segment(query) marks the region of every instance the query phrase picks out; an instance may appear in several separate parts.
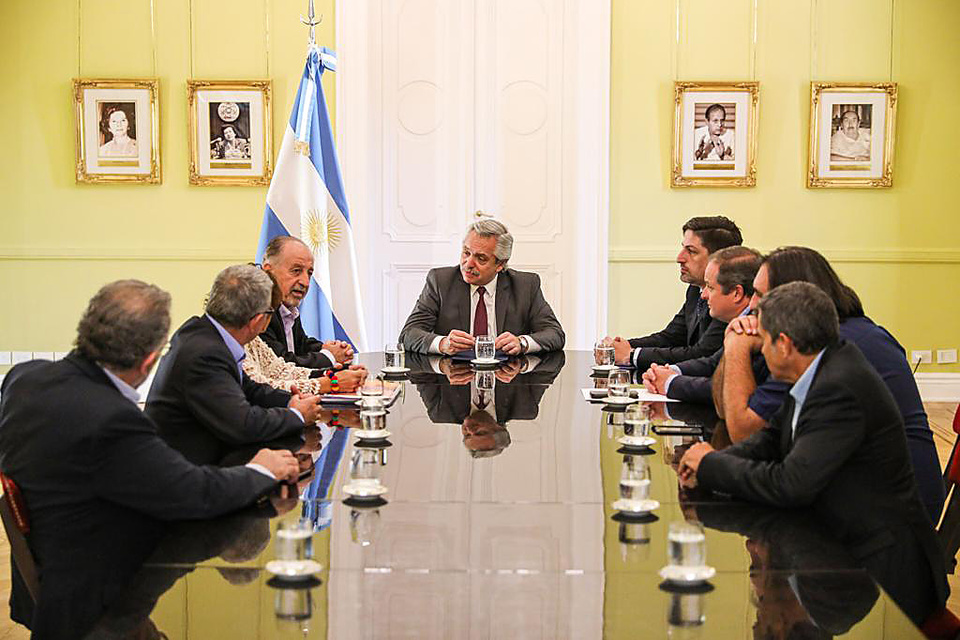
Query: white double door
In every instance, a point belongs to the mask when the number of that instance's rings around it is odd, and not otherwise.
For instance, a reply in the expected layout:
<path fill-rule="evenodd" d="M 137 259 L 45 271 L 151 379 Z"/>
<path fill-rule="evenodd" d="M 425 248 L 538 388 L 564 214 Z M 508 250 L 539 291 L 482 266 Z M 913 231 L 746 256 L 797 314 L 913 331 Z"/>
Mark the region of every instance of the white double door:
<path fill-rule="evenodd" d="M 340 158 L 358 249 L 368 333 L 373 350 L 395 339 L 422 288 L 429 268 L 457 264 L 464 229 L 480 212 L 503 219 L 516 239 L 510 267 L 539 273 L 545 294 L 566 331 L 568 348 L 588 348 L 606 326 L 607 268 L 610 0 L 352 0 L 337 3 L 337 135 Z"/>

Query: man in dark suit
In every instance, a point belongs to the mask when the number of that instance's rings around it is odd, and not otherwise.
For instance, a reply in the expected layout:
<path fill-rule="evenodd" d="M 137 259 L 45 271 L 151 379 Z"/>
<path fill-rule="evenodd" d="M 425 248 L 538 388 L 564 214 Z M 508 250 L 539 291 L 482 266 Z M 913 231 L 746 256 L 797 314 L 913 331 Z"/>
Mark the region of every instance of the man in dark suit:
<path fill-rule="evenodd" d="M 695 444 L 683 455 L 678 471 L 685 484 L 695 480 L 700 486 L 759 503 L 783 507 L 811 506 L 837 523 L 836 535 L 873 574 L 912 572 L 916 577 L 912 600 L 901 605 L 913 622 L 920 622 L 944 604 L 948 590 L 943 555 L 918 490 L 904 434 L 903 419 L 887 386 L 853 343 L 840 342 L 838 316 L 834 303 L 818 286 L 805 282 L 792 282 L 773 289 L 758 303 L 763 354 L 774 377 L 793 384 L 787 400 L 765 429 L 719 453 L 706 443 Z M 899 540 L 905 543 L 900 554 L 878 554 Z"/>
<path fill-rule="evenodd" d="M 210 292 L 204 316 L 189 318 L 173 336 L 169 350 L 160 363 L 146 403 L 146 414 L 157 423 L 161 435 L 176 449 L 198 465 L 218 462 L 230 448 L 279 438 L 300 432 L 305 424 L 314 424 L 319 406 L 316 396 L 293 394 L 251 380 L 239 365 L 245 356 L 243 345 L 252 340 L 260 333 L 273 311 L 270 306 L 273 283 L 268 275 L 255 266 L 238 265 L 225 268 L 217 277 Z"/>
<path fill-rule="evenodd" d="M 469 227 L 464 240 L 459 266 L 436 268 L 429 272 L 424 288 L 401 332 L 400 339 L 407 351 L 450 355 L 473 349 L 475 335 L 495 336 L 495 348 L 509 355 L 562 350 L 566 335 L 542 293 L 538 275 L 506 268 L 512 252 L 513 239 L 506 226 L 497 220 L 485 219 L 476 222 Z"/>
<path fill-rule="evenodd" d="M 290 236 L 277 236 L 268 243 L 263 258 L 263 269 L 274 277 L 283 295 L 283 303 L 271 314 L 269 323 L 260 337 L 277 355 L 302 367 L 317 369 L 339 368 L 352 359 L 354 352 L 350 344 L 344 341 L 334 340 L 323 342 L 307 335 L 304 330 L 299 315 L 299 307 L 307 294 L 312 279 L 314 258 L 309 248 L 300 239 Z"/>
<path fill-rule="evenodd" d="M 135 388 L 145 380 L 166 340 L 169 329 L 170 295 L 154 286 L 129 279 L 104 286 L 93 298 L 79 323 L 75 350 L 59 362 L 33 361 L 16 366 L 4 379 L 0 409 L 0 469 L 20 487 L 32 528 L 26 538 L 39 568 L 40 596 L 34 608 L 14 567 L 10 617 L 32 628 L 35 638 L 82 637 L 151 551 L 163 530 L 160 521 L 215 516 L 248 505 L 276 486 L 278 480 L 296 480 L 298 466 L 289 451 L 260 450 L 246 467 L 216 468 L 194 466 L 158 436 L 154 423 L 138 408 Z"/>
<path fill-rule="evenodd" d="M 718 250 L 711 255 L 704 273 L 705 284 L 702 296 L 707 301 L 711 317 L 725 324 L 749 311 L 749 305 L 753 292 L 753 281 L 762 260 L 761 254 L 756 250 L 741 246 L 734 246 Z M 710 403 L 712 399 L 710 379 L 722 356 L 722 347 L 712 355 L 668 365 L 652 364 L 642 376 L 643 383 L 649 391 L 682 401 Z"/>
<path fill-rule="evenodd" d="M 689 284 L 683 305 L 678 313 L 662 331 L 644 337 L 627 340 L 620 337 L 606 339 L 614 345 L 617 364 L 631 364 L 643 372 L 653 363 L 669 364 L 700 357 L 708 357 L 721 347 L 726 323 L 711 317 L 706 302 L 700 295 L 705 284 L 704 274 L 710 255 L 719 249 L 742 244 L 742 234 L 734 222 L 723 216 L 693 217 L 683 227 L 682 248 L 676 259 L 680 267 L 680 280 Z"/>

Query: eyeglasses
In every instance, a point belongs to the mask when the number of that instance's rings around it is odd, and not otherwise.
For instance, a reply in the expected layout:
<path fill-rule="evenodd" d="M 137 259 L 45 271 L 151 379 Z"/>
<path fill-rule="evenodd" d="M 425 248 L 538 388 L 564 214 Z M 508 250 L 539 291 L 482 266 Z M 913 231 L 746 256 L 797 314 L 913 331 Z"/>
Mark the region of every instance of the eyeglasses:
<path fill-rule="evenodd" d="M 272 315 L 276 310 L 273 308 L 268 308 L 268 309 L 255 313 L 252 317 L 256 317 L 262 315 Z"/>

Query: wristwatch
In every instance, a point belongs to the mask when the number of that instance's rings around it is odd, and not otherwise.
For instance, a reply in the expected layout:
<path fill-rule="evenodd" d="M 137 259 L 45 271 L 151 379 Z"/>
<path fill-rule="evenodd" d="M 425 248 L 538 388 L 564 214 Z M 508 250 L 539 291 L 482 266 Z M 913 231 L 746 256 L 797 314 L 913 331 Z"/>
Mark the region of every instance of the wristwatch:
<path fill-rule="evenodd" d="M 529 343 L 526 336 L 520 336 L 518 339 L 520 343 L 521 349 L 521 353 L 526 353 L 529 347 Z"/>

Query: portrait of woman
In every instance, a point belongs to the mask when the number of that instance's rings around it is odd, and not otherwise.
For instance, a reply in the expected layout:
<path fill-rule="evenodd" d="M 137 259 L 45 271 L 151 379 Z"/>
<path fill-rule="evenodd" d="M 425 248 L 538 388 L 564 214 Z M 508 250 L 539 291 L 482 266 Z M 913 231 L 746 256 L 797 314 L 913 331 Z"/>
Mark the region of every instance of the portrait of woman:
<path fill-rule="evenodd" d="M 138 157 L 137 143 L 135 135 L 135 119 L 136 106 L 135 102 L 109 103 L 100 103 L 100 134 L 101 144 L 99 148 L 98 155 L 102 157 Z"/>

